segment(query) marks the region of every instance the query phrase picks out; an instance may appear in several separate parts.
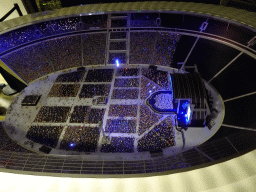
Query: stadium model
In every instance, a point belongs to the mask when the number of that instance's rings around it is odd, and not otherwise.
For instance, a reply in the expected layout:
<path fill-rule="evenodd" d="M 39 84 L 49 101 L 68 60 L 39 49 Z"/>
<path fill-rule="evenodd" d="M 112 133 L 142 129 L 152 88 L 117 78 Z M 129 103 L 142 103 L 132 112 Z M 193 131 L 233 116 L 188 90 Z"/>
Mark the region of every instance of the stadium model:
<path fill-rule="evenodd" d="M 255 76 L 248 70 L 255 62 L 256 56 L 255 37 L 255 23 L 248 21 L 245 25 L 224 17 L 224 12 L 208 14 L 210 7 L 204 12 L 205 7 L 200 4 L 190 3 L 188 7 L 182 7 L 188 3 L 162 2 L 149 2 L 144 4 L 124 3 L 126 8 L 114 8 L 112 4 L 89 5 L 67 8 L 53 11 L 28 15 L 0 25 L 1 46 L 0 51 L 1 67 L 9 70 L 15 80 L 9 82 L 10 86 L 18 92 L 8 108 L 1 131 L 3 135 L 7 133 L 6 140 L 1 141 L 3 154 L 1 160 L 11 159 L 3 166 L 13 169 L 25 171 L 84 174 L 101 174 L 112 175 L 166 172 L 182 168 L 187 169 L 195 165 L 205 165 L 241 152 L 254 146 L 254 117 L 244 114 L 233 106 L 239 106 L 255 112 L 255 105 L 248 106 L 255 98 L 256 84 L 247 82 L 255 82 Z M 238 74 L 233 78 L 232 72 L 239 70 L 242 75 Z M 233 118 L 239 115 L 244 118 L 243 122 Z M 214 8 L 221 10 L 221 6 L 210 5 Z M 244 147 L 238 140 L 246 142 Z M 245 62 L 248 67 L 240 67 Z"/>

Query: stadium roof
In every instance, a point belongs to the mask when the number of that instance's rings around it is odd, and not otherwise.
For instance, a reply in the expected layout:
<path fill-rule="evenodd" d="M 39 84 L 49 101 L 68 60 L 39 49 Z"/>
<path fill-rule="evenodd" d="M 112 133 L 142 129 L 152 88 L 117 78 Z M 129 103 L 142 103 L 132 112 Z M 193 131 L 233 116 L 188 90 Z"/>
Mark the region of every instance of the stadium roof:
<path fill-rule="evenodd" d="M 135 2 L 107 3 L 87 5 L 78 6 L 60 9 L 58 9 L 51 11 L 41 12 L 17 18 L 4 22 L 0 23 L 0 32 L 10 29 L 14 27 L 19 27 L 47 19 L 61 18 L 67 16 L 73 16 L 82 14 L 97 14 L 111 12 L 133 11 L 137 12 L 146 11 L 153 11 L 162 12 L 166 11 L 177 12 L 181 12 L 194 14 L 201 15 L 205 15 L 213 17 L 217 17 L 222 19 L 236 22 L 256 29 L 256 13 L 234 8 L 217 5 L 199 3 L 185 2 L 178 2 L 170 1 L 172 2 L 162 1 L 149 1 L 145 2 Z"/>

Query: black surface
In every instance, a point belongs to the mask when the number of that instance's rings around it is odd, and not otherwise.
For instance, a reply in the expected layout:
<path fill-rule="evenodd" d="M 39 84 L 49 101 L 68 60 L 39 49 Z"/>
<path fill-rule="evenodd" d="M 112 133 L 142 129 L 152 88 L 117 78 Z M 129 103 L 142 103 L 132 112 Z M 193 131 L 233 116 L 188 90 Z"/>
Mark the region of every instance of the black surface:
<path fill-rule="evenodd" d="M 83 16 L 82 18 L 83 26 L 82 24 L 83 29 L 90 29 L 91 27 L 95 27 L 106 28 L 107 26 L 107 15 L 94 15 L 90 16 Z"/>
<path fill-rule="evenodd" d="M 27 85 L 23 82 L 18 79 L 12 75 L 4 69 L 1 66 L 0 68 L 0 73 L 4 78 L 6 82 L 10 85 L 10 87 L 18 92 L 22 91 L 23 89 L 27 87 Z"/>
<path fill-rule="evenodd" d="M 28 14 L 31 14 L 39 11 L 38 7 L 37 6 L 36 1 L 32 0 L 21 0 Z"/>
<path fill-rule="evenodd" d="M 71 1 L 61 0 L 62 6 L 63 7 L 67 7 L 81 5 L 81 4 L 84 5 L 89 4 L 106 3 L 111 3 L 116 2 L 112 0 L 104 1 L 105 2 L 99 1 L 95 1 L 91 2 L 87 1 L 86 2 L 83 0 L 73 0 Z M 207 4 L 212 4 L 219 5 L 220 3 L 220 1 L 218 0 L 209 0 L 209 1 L 204 0 L 200 0 L 196 2 L 200 3 L 199 2 Z M 119 1 L 117 2 L 136 2 L 138 1 L 130 0 L 121 0 Z M 182 2 L 194 2 L 191 0 L 182 0 Z"/>
<path fill-rule="evenodd" d="M 216 89 L 220 94 L 224 100 L 238 96 L 256 91 L 256 85 L 255 70 L 253 70 L 255 67 L 255 60 L 251 57 L 245 54 L 242 54 L 239 58 L 215 78 L 211 83 Z"/>
<path fill-rule="evenodd" d="M 187 73 L 183 74 L 179 73 L 176 73 L 171 75 L 173 87 L 173 98 L 178 99 L 183 99 L 190 98 L 192 99 L 192 103 L 196 105 L 194 106 L 197 108 L 204 108 L 204 98 L 206 98 L 205 89 L 205 87 L 199 74 L 197 73 Z"/>
<path fill-rule="evenodd" d="M 188 36 L 186 36 L 182 35 L 180 39 L 178 44 L 177 45 L 176 50 L 174 54 L 172 67 L 176 68 L 180 68 L 182 66 L 178 66 L 177 63 L 184 62 L 189 52 L 193 45 L 196 40 L 196 37 Z"/>
<path fill-rule="evenodd" d="M 212 41 L 204 39 L 199 39 L 186 64 L 186 66 L 192 66 L 195 64 L 197 65 L 199 73 L 201 74 L 202 78 L 208 81 L 209 80 L 216 74 L 225 66 L 239 54 L 239 51 L 236 50 L 223 44 L 222 44 Z M 181 43 L 185 43 L 186 45 L 186 42 L 181 42 L 178 45 L 179 48 L 180 44 Z M 182 36 L 181 40 L 184 37 Z"/>
<path fill-rule="evenodd" d="M 160 15 L 161 21 L 161 26 L 171 28 L 178 28 L 191 30 L 200 31 L 200 28 L 203 22 L 206 22 L 207 18 L 194 16 L 189 15 L 185 15 L 173 14 L 164 13 Z"/>
<path fill-rule="evenodd" d="M 245 45 L 247 45 L 248 41 L 252 39 L 255 35 L 252 31 L 249 31 L 249 30 L 237 25 L 231 24 L 230 24 L 225 34 L 223 34 L 223 36 L 233 40 L 241 43 Z"/>
<path fill-rule="evenodd" d="M 228 136 L 229 141 L 231 142 L 236 149 L 237 150 L 240 152 L 244 151 L 242 150 L 247 150 L 251 148 L 251 147 L 255 147 L 256 143 L 255 144 L 256 136 L 256 132 L 249 131 L 245 130 L 239 130 L 239 132 L 235 134 Z"/>
<path fill-rule="evenodd" d="M 249 96 L 230 101 L 224 103 L 225 105 L 225 113 L 224 124 L 238 126 L 252 128 L 256 130 L 255 114 L 256 114 L 256 94 Z"/>
<path fill-rule="evenodd" d="M 225 35 L 228 27 L 228 23 L 225 22 L 212 19 L 209 19 L 208 21 L 208 25 L 204 32 L 217 35 L 221 36 Z"/>
<path fill-rule="evenodd" d="M 240 129 L 236 129 L 227 127 L 221 126 L 217 132 L 218 133 L 216 133 L 208 140 L 206 141 L 209 143 L 218 139 L 223 138 L 230 135 L 240 132 L 242 131 Z"/>
<path fill-rule="evenodd" d="M 23 100 L 21 103 L 22 106 L 36 106 L 39 101 L 41 97 L 41 95 L 27 95 Z"/>
<path fill-rule="evenodd" d="M 44 153 L 49 154 L 50 153 L 52 149 L 48 147 L 44 146 L 43 145 L 40 149 L 39 147 L 39 151 L 43 152 Z"/>

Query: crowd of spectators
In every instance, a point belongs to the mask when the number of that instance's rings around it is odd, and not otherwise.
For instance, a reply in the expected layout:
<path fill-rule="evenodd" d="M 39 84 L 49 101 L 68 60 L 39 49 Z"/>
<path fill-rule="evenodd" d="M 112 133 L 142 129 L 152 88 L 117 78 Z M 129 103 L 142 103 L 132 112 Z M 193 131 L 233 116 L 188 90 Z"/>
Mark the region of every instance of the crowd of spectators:
<path fill-rule="evenodd" d="M 101 152 L 105 152 L 120 153 L 130 153 L 134 152 L 134 140 L 136 139 L 129 137 L 112 137 L 111 139 L 111 143 L 109 144 L 103 144 L 101 150 Z"/>
<path fill-rule="evenodd" d="M 152 81 L 147 78 L 143 77 L 141 79 L 141 88 L 140 95 L 141 99 L 146 99 L 148 96 L 157 91 L 162 90 L 162 88 Z"/>
<path fill-rule="evenodd" d="M 172 65 L 174 53 L 175 53 L 177 44 L 180 38 L 180 35 L 168 33 L 166 32 L 164 33 L 157 33 L 157 38 L 155 47 L 155 51 L 153 59 L 153 62 L 155 65 L 170 66 Z"/>
<path fill-rule="evenodd" d="M 172 146 L 176 145 L 175 144 L 173 129 L 172 121 L 171 117 L 168 117 L 168 118 L 159 124 L 155 126 L 155 128 L 149 132 L 149 133 L 142 137 L 143 138 L 138 141 L 138 150 L 139 152 L 144 151 L 157 151 L 160 149 Z"/>
<path fill-rule="evenodd" d="M 77 25 L 79 21 L 79 17 L 73 17 L 71 18 L 61 19 L 57 20 L 53 20 L 40 23 L 30 26 L 26 26 L 1 35 L 1 41 L 0 52 L 5 51 L 16 46 L 31 42 L 32 41 L 45 37 L 53 35 L 60 34 L 77 30 Z"/>
<path fill-rule="evenodd" d="M 67 36 L 69 37 L 64 37 L 50 40 L 46 41 L 15 51 L 8 55 L 2 57 L 3 61 L 8 64 L 11 69 L 15 69 L 15 72 L 23 79 L 27 82 L 32 81 L 40 77 L 56 71 L 74 67 L 81 66 L 82 58 L 81 52 L 76 50 L 81 50 L 81 43 L 80 36 Z"/>
<path fill-rule="evenodd" d="M 10 54 L 6 55 L 1 58 L 11 69 L 15 70 L 15 73 L 25 81 L 28 82 L 32 81 L 40 77 L 48 74 L 54 72 L 54 69 L 50 63 L 48 62 L 47 57 L 44 53 L 43 47 L 41 43 L 28 47 L 24 48 L 20 50 L 15 51 Z"/>
<path fill-rule="evenodd" d="M 168 79 L 168 74 L 169 73 L 145 68 L 142 69 L 142 78 L 137 77 L 140 69 L 132 68 L 119 68 L 115 71 L 117 77 L 114 82 L 113 93 L 110 99 L 138 99 L 140 90 L 141 99 L 144 99 L 154 92 L 163 89 L 167 86 L 164 81 Z M 161 119 L 163 116 L 152 112 L 145 104 L 140 105 L 139 110 L 137 104 L 130 105 L 110 104 L 108 114 L 109 118 L 106 123 L 105 130 L 106 133 L 136 133 L 137 122 L 138 124 L 138 135 L 141 135 Z M 75 106 L 71 115 L 71 107 L 49 106 L 45 106 L 40 109 L 34 121 L 41 123 L 66 123 L 70 116 L 69 123 L 99 124 L 103 120 L 106 109 L 80 105 L 82 106 Z M 69 126 L 60 145 L 60 149 L 90 152 L 96 151 L 100 132 L 98 127 Z M 114 69 L 90 69 L 87 74 L 84 82 L 95 82 L 96 84 L 88 83 L 83 85 L 80 93 L 79 98 L 94 98 L 96 96 L 101 96 L 108 97 L 114 74 Z M 51 97 L 76 97 L 81 81 L 85 74 L 85 70 L 61 74 L 57 78 L 48 96 Z M 47 126 L 31 126 L 26 136 L 28 139 L 37 143 L 51 147 L 56 147 L 60 136 L 63 130 L 62 126 L 53 125 Z M 165 128 L 156 127 L 144 136 L 139 142 L 139 151 L 152 151 L 172 145 L 172 140 L 165 138 L 163 139 L 161 134 L 165 133 L 169 134 L 167 127 L 171 124 L 165 123 L 169 125 L 159 124 Z M 134 138 L 132 137 L 111 137 L 111 144 L 102 144 L 101 152 L 134 152 Z M 155 148 L 150 144 L 147 149 L 145 145 L 147 139 L 149 143 L 156 142 Z M 121 117 L 133 117 L 127 121 Z M 136 119 L 138 111 L 140 112 L 139 119 Z M 141 79 L 141 91 L 138 87 Z M 159 136 L 159 141 L 153 139 Z M 161 102 L 167 98 L 162 98 Z"/>
<path fill-rule="evenodd" d="M 93 98 L 95 96 L 108 96 L 110 88 L 110 84 L 85 84 L 84 86 L 83 84 L 81 91 L 79 95 L 79 98 Z"/>
<path fill-rule="evenodd" d="M 132 117 L 136 117 L 137 115 L 137 105 L 110 105 L 109 107 L 109 111 L 108 116 L 119 116 L 123 117 L 127 116 Z"/>
<path fill-rule="evenodd" d="M 83 51 L 83 65 L 95 65 L 104 64 L 105 62 L 106 41 L 107 35 L 106 33 L 105 33 L 99 33 L 95 34 L 88 34 L 82 35 Z"/>
<path fill-rule="evenodd" d="M 156 70 L 149 68 L 143 68 L 142 71 L 142 75 L 143 75 L 154 82 L 158 85 L 164 89 L 169 90 L 170 88 L 169 84 L 168 73 L 165 71 Z"/>
<path fill-rule="evenodd" d="M 33 26 L 26 26 L 1 35 L 1 41 L 0 52 L 5 51 L 14 47 L 17 46 L 34 41 L 35 40 L 49 36 L 65 33 L 74 31 L 78 30 L 79 17 L 73 17 L 69 18 L 54 20 L 44 22 L 32 25 Z"/>
<path fill-rule="evenodd" d="M 77 94 L 80 87 L 80 84 L 54 84 L 50 91 L 50 94 L 49 92 L 48 97 L 76 97 Z"/>
<path fill-rule="evenodd" d="M 81 71 L 77 71 L 69 73 L 60 74 L 55 81 L 56 82 L 80 82 L 82 79 L 86 71 L 87 70 L 83 70 Z"/>
<path fill-rule="evenodd" d="M 127 59 L 126 57 L 126 53 L 109 53 L 109 57 L 108 62 L 110 64 L 116 64 L 116 59 L 117 59 L 119 60 L 119 64 L 126 64 Z"/>
<path fill-rule="evenodd" d="M 111 32 L 110 35 L 110 39 L 126 39 L 127 33 L 125 32 Z"/>
<path fill-rule="evenodd" d="M 118 42 L 110 42 L 109 49 L 110 50 L 126 50 L 126 41 L 122 41 Z"/>
<path fill-rule="evenodd" d="M 107 15 L 96 15 L 92 16 L 74 17 L 47 21 L 35 24 L 31 26 L 26 26 L 1 35 L 1 41 L 0 52 L 2 52 L 17 46 L 34 41 L 35 40 L 46 37 L 81 30 L 93 28 L 106 28 L 107 24 Z M 36 17 L 36 14 L 33 14 L 32 17 Z"/>
<path fill-rule="evenodd" d="M 69 17 L 71 18 L 67 18 L 61 19 L 48 21 L 39 23 L 34 25 L 35 27 L 34 32 L 40 37 L 45 37 L 60 34 L 74 31 L 78 30 L 78 25 L 80 18 L 81 17 Z"/>
<path fill-rule="evenodd" d="M 52 64 L 56 72 L 57 71 L 67 69 L 79 66 L 81 66 L 82 58 L 81 51 L 80 51 L 82 48 L 81 43 L 81 39 L 80 35 L 76 35 L 74 36 L 69 36 L 53 39 L 47 41 L 43 41 L 42 43 L 43 49 L 44 47 L 45 59 L 48 60 Z"/>
<path fill-rule="evenodd" d="M 73 113 L 71 114 L 70 123 L 81 123 L 96 124 L 102 121 L 103 117 L 105 113 L 105 109 L 93 108 L 92 108 L 88 106 L 75 106 L 74 109 Z"/>
<path fill-rule="evenodd" d="M 8 151 L 23 152 L 30 153 L 32 152 L 24 148 L 11 139 L 7 134 L 4 129 L 3 124 L 4 123 L 0 122 L 0 151 Z"/>
<path fill-rule="evenodd" d="M 114 87 L 138 87 L 139 85 L 139 79 L 137 78 L 124 78 L 126 79 L 120 78 L 116 78 L 114 83 Z"/>
<path fill-rule="evenodd" d="M 112 94 L 111 99 L 138 99 L 139 91 L 138 89 L 114 89 Z"/>
<path fill-rule="evenodd" d="M 89 70 L 85 80 L 85 82 L 111 82 L 113 77 L 114 70 L 112 69 L 96 69 L 92 70 Z"/>
<path fill-rule="evenodd" d="M 140 135 L 144 133 L 146 131 L 157 122 L 164 116 L 160 115 L 159 115 L 153 112 L 144 104 L 143 103 L 140 107 L 140 116 L 139 127 L 138 134 Z"/>
<path fill-rule="evenodd" d="M 88 112 L 90 111 L 90 107 L 88 106 L 75 106 L 72 115 L 71 113 L 70 123 L 83 123 L 87 121 L 88 119 Z"/>
<path fill-rule="evenodd" d="M 35 122 L 44 122 L 61 123 L 61 122 L 63 123 L 67 121 L 71 108 L 72 107 L 65 107 L 49 106 L 45 106 L 41 108 L 36 117 L 34 121 Z"/>
<path fill-rule="evenodd" d="M 97 150 L 97 145 L 99 138 L 99 136 L 100 132 L 98 127 L 93 127 L 75 126 L 68 126 L 68 127 L 60 144 L 60 149 L 69 150 L 67 151 L 71 150 L 87 152 L 93 152 Z"/>
<path fill-rule="evenodd" d="M 138 76 L 139 70 L 141 69 L 135 68 L 118 68 L 116 72 L 116 76 Z"/>
<path fill-rule="evenodd" d="M 103 117 L 105 113 L 105 109 L 92 108 L 89 113 L 87 123 L 92 124 L 97 124 L 102 121 Z"/>
<path fill-rule="evenodd" d="M 180 38 L 180 34 L 174 34 L 166 32 L 158 33 L 160 32 L 132 32 L 130 36 L 131 39 L 130 44 L 130 63 L 133 64 L 152 64 L 166 66 L 171 66 L 173 60 L 173 56 L 176 50 L 176 47 L 178 43 Z"/>
<path fill-rule="evenodd" d="M 105 129 L 105 132 L 112 133 L 135 133 L 136 131 L 136 120 L 131 120 L 115 119 L 108 119 L 107 122 Z"/>
<path fill-rule="evenodd" d="M 158 94 L 160 95 L 156 95 L 155 99 L 154 97 L 155 101 L 154 107 L 160 109 L 173 109 L 173 104 L 172 95 L 170 94 Z"/>
<path fill-rule="evenodd" d="M 58 140 L 63 129 L 63 126 L 31 126 L 28 131 L 26 135 L 26 138 L 40 144 L 45 145 L 51 147 L 56 147 Z"/>
<path fill-rule="evenodd" d="M 147 32 L 131 32 L 130 37 L 130 59 L 129 63 L 132 64 L 152 64 L 152 57 L 154 49 L 155 39 L 156 34 L 155 33 Z"/>
<path fill-rule="evenodd" d="M 27 26 L 19 29 L 18 29 L 5 33 L 0 36 L 1 39 L 0 52 L 8 51 L 7 50 L 19 45 L 32 41 L 40 37 L 35 33 L 35 30 L 33 26 Z"/>

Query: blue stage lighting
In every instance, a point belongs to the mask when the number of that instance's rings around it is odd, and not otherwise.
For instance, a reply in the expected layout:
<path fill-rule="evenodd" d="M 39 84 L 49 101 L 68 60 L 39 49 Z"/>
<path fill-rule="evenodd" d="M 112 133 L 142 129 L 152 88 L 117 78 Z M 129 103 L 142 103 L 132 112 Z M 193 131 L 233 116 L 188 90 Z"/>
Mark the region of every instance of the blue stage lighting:
<path fill-rule="evenodd" d="M 119 61 L 120 60 L 116 59 L 116 66 L 119 67 Z"/>
<path fill-rule="evenodd" d="M 76 145 L 74 143 L 69 143 L 71 144 L 68 146 L 73 147 Z"/>
<path fill-rule="evenodd" d="M 192 113 L 189 101 L 187 100 L 180 100 L 180 104 L 178 116 L 178 121 L 179 125 L 186 126 L 190 124 L 191 122 L 191 113 Z"/>
<path fill-rule="evenodd" d="M 172 90 L 172 79 L 170 74 L 170 87 Z"/>
<path fill-rule="evenodd" d="M 186 119 L 187 124 L 190 120 L 191 113 L 191 109 L 190 106 L 188 106 L 186 116 L 185 114 L 186 118 Z"/>

